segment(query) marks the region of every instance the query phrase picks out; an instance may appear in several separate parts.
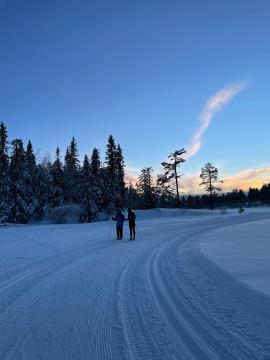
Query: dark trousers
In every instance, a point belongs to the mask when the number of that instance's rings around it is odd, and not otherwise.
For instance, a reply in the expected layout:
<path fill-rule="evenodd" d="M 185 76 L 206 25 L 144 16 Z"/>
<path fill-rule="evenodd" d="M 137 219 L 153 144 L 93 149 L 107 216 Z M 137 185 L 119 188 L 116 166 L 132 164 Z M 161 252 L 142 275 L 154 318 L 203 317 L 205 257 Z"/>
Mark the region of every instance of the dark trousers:
<path fill-rule="evenodd" d="M 123 226 L 121 225 L 119 226 L 118 224 L 116 227 L 117 237 L 117 239 L 122 239 L 123 237 Z"/>
<path fill-rule="evenodd" d="M 130 235 L 130 239 L 133 239 L 134 241 L 136 233 L 135 228 L 135 224 L 129 224 Z"/>

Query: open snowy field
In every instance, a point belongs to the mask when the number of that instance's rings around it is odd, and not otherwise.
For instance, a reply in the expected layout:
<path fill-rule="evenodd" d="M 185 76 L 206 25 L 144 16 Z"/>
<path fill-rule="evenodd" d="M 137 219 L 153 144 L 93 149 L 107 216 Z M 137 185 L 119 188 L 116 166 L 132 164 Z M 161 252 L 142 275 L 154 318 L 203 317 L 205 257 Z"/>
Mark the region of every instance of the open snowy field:
<path fill-rule="evenodd" d="M 13 226 L 0 228 L 0 359 L 32 360 L 41 359 L 88 359 L 99 360 L 116 359 L 187 359 L 206 360 L 210 359 L 243 360 L 270 359 L 270 297 L 255 290 L 251 286 L 267 293 L 269 246 L 268 239 L 270 219 L 269 210 L 249 211 L 240 215 L 233 211 L 223 216 L 219 212 L 193 211 L 185 213 L 176 210 L 156 211 L 138 212 L 138 232 L 136 241 L 128 241 L 128 229 L 125 223 L 125 239 L 121 241 L 114 240 L 114 223 L 108 222 L 90 224 Z"/>
<path fill-rule="evenodd" d="M 256 224 L 252 223 L 239 224 L 217 229 L 206 235 L 201 244 L 201 250 L 206 256 L 210 258 L 223 268 L 223 269 L 255 289 L 270 296 L 270 219 L 257 221 Z"/>

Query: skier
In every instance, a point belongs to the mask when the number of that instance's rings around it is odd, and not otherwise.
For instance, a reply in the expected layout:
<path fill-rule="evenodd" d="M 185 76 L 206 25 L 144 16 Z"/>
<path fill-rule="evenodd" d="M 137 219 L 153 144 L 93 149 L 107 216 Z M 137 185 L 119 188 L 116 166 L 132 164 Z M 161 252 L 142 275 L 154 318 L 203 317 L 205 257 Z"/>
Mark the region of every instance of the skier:
<path fill-rule="evenodd" d="M 135 225 L 136 216 L 134 212 L 130 209 L 128 209 L 128 219 L 127 219 L 129 222 L 130 238 L 130 240 L 135 240 L 135 236 L 136 234 L 135 229 L 136 223 Z"/>
<path fill-rule="evenodd" d="M 116 221 L 116 226 L 117 240 L 121 240 L 123 237 L 123 225 L 125 218 L 121 211 L 122 210 L 118 210 L 116 216 L 111 218 L 115 221 Z"/>

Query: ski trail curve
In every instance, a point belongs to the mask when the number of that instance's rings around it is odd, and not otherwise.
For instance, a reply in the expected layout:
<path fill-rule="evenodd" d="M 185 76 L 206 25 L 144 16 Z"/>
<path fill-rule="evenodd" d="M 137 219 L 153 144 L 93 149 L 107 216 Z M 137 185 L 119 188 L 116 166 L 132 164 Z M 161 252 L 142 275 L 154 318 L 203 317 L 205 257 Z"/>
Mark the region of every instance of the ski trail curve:
<path fill-rule="evenodd" d="M 200 225 L 198 230 L 195 225 L 192 230 L 188 229 L 182 229 L 165 240 L 140 254 L 140 256 L 134 259 L 126 270 L 126 277 L 122 280 L 121 289 L 122 295 L 119 301 L 127 318 L 123 321 L 129 340 L 129 349 L 133 359 L 194 359 L 198 360 L 217 359 L 229 359 L 233 360 L 246 359 L 270 359 L 269 335 L 270 305 L 269 299 L 265 299 L 256 305 L 256 297 L 252 290 L 240 284 L 237 280 L 230 278 L 229 286 L 224 290 L 224 284 L 227 274 L 217 274 L 216 266 L 208 261 L 198 251 L 198 242 L 202 233 L 221 226 L 217 223 Z M 251 304 L 246 304 L 251 292 L 253 297 Z M 264 304 L 264 311 L 262 315 L 261 304 Z M 244 219 L 249 222 L 255 219 Z M 239 292 L 234 292 L 237 286 Z"/>
<path fill-rule="evenodd" d="M 200 252 L 199 243 L 202 235 L 217 228 L 237 223 L 253 221 L 268 217 L 268 215 L 252 215 L 243 217 L 228 216 L 224 217 L 191 219 L 187 221 L 170 218 L 165 221 L 152 219 L 141 224 L 140 231 L 144 236 L 135 241 L 107 241 L 97 236 L 88 242 L 90 227 L 82 230 L 80 244 L 69 242 L 67 247 L 60 249 L 39 240 L 38 248 L 50 250 L 50 255 L 33 260 L 24 265 L 8 269 L 5 276 L 0 276 L 0 358 L 4 360 L 38 359 L 51 360 L 138 360 L 265 360 L 270 359 L 270 300 L 249 288 L 219 268 Z M 31 236 L 31 245 L 36 240 Z"/>

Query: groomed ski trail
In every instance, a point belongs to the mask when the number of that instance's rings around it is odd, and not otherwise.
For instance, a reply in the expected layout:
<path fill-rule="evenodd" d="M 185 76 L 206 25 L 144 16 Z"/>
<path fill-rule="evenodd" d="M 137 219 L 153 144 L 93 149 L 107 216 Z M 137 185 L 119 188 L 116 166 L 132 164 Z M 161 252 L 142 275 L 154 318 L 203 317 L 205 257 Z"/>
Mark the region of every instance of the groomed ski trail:
<path fill-rule="evenodd" d="M 101 360 L 150 359 L 239 360 L 243 359 L 262 360 L 270 359 L 270 299 L 246 286 L 215 265 L 200 252 L 199 243 L 202 235 L 214 229 L 238 223 L 254 221 L 269 217 L 269 215 L 255 214 L 242 216 L 211 216 L 158 219 L 143 221 L 139 224 L 140 237 L 135 241 L 114 241 L 106 239 L 106 223 L 77 226 L 52 227 L 57 236 L 57 242 L 53 236 L 35 241 L 35 235 L 31 234 L 24 255 L 22 247 L 17 255 L 28 257 L 26 262 L 1 262 L 0 291 L 0 358 L 4 360 L 67 359 L 79 360 L 90 359 Z M 20 238 L 20 230 L 5 229 L 0 235 L 11 232 L 15 242 Z M 29 246 L 41 247 L 31 257 Z M 79 230 L 78 240 L 72 239 L 72 233 Z M 15 243 L 9 242 L 13 252 Z M 29 227 L 27 231 L 31 233 L 34 227 Z"/>

